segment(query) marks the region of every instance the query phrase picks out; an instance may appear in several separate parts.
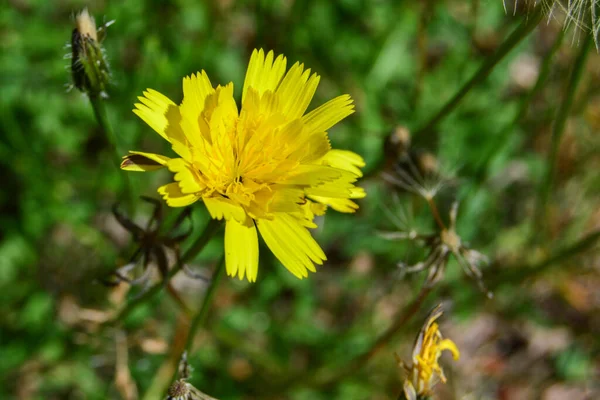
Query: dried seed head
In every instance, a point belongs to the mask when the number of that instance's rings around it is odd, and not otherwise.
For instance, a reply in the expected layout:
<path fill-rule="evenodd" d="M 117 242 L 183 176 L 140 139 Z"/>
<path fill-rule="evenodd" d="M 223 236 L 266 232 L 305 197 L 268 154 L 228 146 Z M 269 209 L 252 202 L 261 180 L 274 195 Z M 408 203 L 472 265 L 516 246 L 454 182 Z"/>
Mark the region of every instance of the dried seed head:
<path fill-rule="evenodd" d="M 181 400 L 188 399 L 191 392 L 188 384 L 185 380 L 181 379 L 174 382 L 169 388 L 167 393 L 168 395 L 167 400 Z"/>
<path fill-rule="evenodd" d="M 167 396 L 166 400 L 218 400 L 207 395 L 196 388 L 191 384 L 186 381 L 190 376 L 192 369 L 187 360 L 187 351 L 182 354 L 179 366 L 179 379 L 174 382 L 169 388 L 167 392 Z"/>
<path fill-rule="evenodd" d="M 399 232 L 387 232 L 380 235 L 391 240 L 411 240 L 427 249 L 428 253 L 424 260 L 412 265 L 407 265 L 401 262 L 398 266 L 404 274 L 428 270 L 428 274 L 425 283 L 425 287 L 433 287 L 442 277 L 450 257 L 453 256 L 464 271 L 466 275 L 475 280 L 480 289 L 489 298 L 493 297 L 492 293 L 488 291 L 483 281 L 483 276 L 479 268 L 489 263 L 486 256 L 476 250 L 469 248 L 456 231 L 456 223 L 459 203 L 455 202 L 450 209 L 449 218 L 450 224 L 446 227 L 440 220 L 438 232 L 430 234 L 421 234 L 414 230 L 406 230 L 402 225 Z M 437 215 L 437 207 L 431 201 L 432 211 Z M 395 222 L 395 218 L 389 218 Z"/>

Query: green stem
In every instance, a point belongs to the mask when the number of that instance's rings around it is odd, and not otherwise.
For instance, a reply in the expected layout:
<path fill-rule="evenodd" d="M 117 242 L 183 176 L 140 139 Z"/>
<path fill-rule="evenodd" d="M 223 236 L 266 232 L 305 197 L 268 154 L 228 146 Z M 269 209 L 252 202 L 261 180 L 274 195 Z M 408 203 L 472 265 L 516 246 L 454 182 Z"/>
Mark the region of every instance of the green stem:
<path fill-rule="evenodd" d="M 187 338 L 185 349 L 191 354 L 194 337 L 198 329 L 205 324 L 206 320 L 215 292 L 224 273 L 225 269 L 225 257 L 223 256 L 219 262 L 210 282 L 210 284 L 206 290 L 201 308 L 192 320 Z"/>
<path fill-rule="evenodd" d="M 89 95 L 90 102 L 96 119 L 99 126 L 110 145 L 112 151 L 115 155 L 116 158 L 114 164 L 118 170 L 121 159 L 121 154 L 117 145 L 117 137 L 115 136 L 108 119 L 104 102 L 100 95 Z M 128 207 L 128 211 L 132 216 L 135 212 L 135 199 L 134 192 L 130 178 L 128 174 L 125 174 L 124 177 L 126 202 Z"/>
<path fill-rule="evenodd" d="M 206 290 L 202 304 L 200 309 L 191 322 L 190 326 L 185 337 L 185 346 L 174 346 L 173 351 L 154 378 L 153 382 L 148 390 L 144 395 L 143 399 L 152 399 L 163 398 L 169 386 L 177 377 L 177 367 L 185 350 L 190 356 L 192 348 L 193 341 L 197 331 L 200 327 L 205 325 L 209 310 L 217 288 L 224 273 L 225 269 L 225 257 L 223 256 L 217 265 L 209 285 Z M 175 341 L 179 340 L 176 336 Z"/>
<path fill-rule="evenodd" d="M 417 296 L 413 301 L 387 330 L 382 333 L 372 344 L 368 350 L 353 360 L 345 364 L 345 366 L 338 369 L 333 373 L 323 369 L 318 371 L 315 375 L 315 383 L 319 386 L 328 386 L 345 378 L 361 368 L 390 340 L 395 336 L 418 311 L 421 307 L 424 301 L 431 291 L 431 287 L 424 285 Z"/>
<path fill-rule="evenodd" d="M 469 29 L 469 34 L 468 36 L 472 41 L 477 31 L 477 26 L 480 8 L 480 0 L 472 0 L 471 5 L 471 22 L 468 29 Z"/>
<path fill-rule="evenodd" d="M 428 56 L 428 35 L 427 28 L 429 20 L 434 13 L 434 0 L 423 0 L 421 6 L 419 19 L 417 29 L 417 69 L 411 103 L 413 108 L 417 108 L 421 94 L 426 73 Z"/>
<path fill-rule="evenodd" d="M 191 246 L 182 256 L 179 261 L 169 272 L 165 278 L 165 282 L 159 282 L 138 297 L 132 300 L 120 311 L 116 317 L 106 324 L 113 325 L 124 319 L 137 307 L 150 299 L 159 292 L 172 277 L 183 268 L 184 264 L 196 257 L 204 248 L 221 225 L 220 221 L 216 220 L 210 219 L 207 225 L 202 233 Z"/>
<path fill-rule="evenodd" d="M 299 384 L 310 387 L 325 387 L 333 384 L 356 372 L 362 367 L 376 354 L 384 347 L 384 345 L 394 337 L 420 309 L 428 295 L 431 293 L 432 288 L 424 285 L 421 289 L 417 296 L 397 318 L 393 324 L 376 339 L 366 351 L 353 359 L 337 367 L 325 366 L 318 369 L 313 373 L 308 376 L 298 376 L 287 379 L 277 387 L 288 387 Z"/>
<path fill-rule="evenodd" d="M 533 13 L 503 42 L 492 56 L 487 58 L 484 62 L 471 78 L 458 91 L 425 125 L 414 134 L 415 138 L 429 134 L 433 131 L 433 128 L 453 111 L 472 88 L 487 78 L 487 77 L 498 63 L 513 49 L 532 32 L 542 18 L 543 14 L 541 8 L 543 7 L 536 7 Z"/>
<path fill-rule="evenodd" d="M 551 145 L 546 166 L 546 170 L 541 183 L 538 199 L 534 222 L 534 227 L 533 231 L 537 233 L 545 224 L 547 217 L 547 205 L 556 171 L 556 164 L 559 147 L 566 123 L 572 107 L 576 92 L 584 72 L 586 62 L 593 44 L 593 40 L 592 35 L 586 35 L 582 46 L 575 60 L 566 90 L 566 92 L 559 107 L 556 119 L 551 134 Z"/>
<path fill-rule="evenodd" d="M 545 259 L 530 266 L 516 265 L 510 268 L 502 268 L 506 272 L 499 271 L 494 281 L 491 286 L 495 288 L 504 285 L 514 285 L 524 281 L 526 279 L 547 271 L 552 267 L 559 266 L 561 262 L 585 251 L 597 244 L 600 238 L 600 229 L 591 233 L 574 243 L 562 249 L 558 250 Z"/>
<path fill-rule="evenodd" d="M 532 89 L 529 91 L 520 104 L 519 109 L 514 118 L 498 136 L 493 145 L 489 147 L 488 151 L 481 157 L 477 164 L 476 170 L 474 174 L 476 182 L 483 182 L 486 178 L 485 170 L 490 160 L 497 152 L 499 148 L 503 147 L 509 138 L 515 131 L 515 126 L 524 118 L 535 95 L 543 88 L 550 73 L 553 59 L 560 47 L 565 36 L 565 30 L 561 29 L 558 34 L 552 47 L 548 53 L 544 57 L 537 80 Z"/>
<path fill-rule="evenodd" d="M 104 103 L 102 99 L 99 95 L 90 95 L 89 98 L 93 109 L 94 115 L 98 124 L 104 135 L 109 142 L 111 148 L 116 156 L 120 159 L 120 155 L 118 151 L 116 143 L 116 139 L 109 123 Z"/>

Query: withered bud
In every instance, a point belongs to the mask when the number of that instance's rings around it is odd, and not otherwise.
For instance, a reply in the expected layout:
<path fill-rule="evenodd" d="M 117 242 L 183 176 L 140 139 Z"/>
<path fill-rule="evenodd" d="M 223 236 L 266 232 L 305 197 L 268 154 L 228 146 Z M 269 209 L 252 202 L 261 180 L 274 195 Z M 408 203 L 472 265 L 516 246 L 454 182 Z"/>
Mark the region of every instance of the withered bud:
<path fill-rule="evenodd" d="M 387 138 L 384 144 L 384 151 L 387 157 L 395 160 L 400 156 L 407 153 L 409 151 L 411 142 L 411 134 L 408 128 L 401 126 L 397 126 L 391 133 Z"/>
<path fill-rule="evenodd" d="M 71 69 L 74 86 L 91 97 L 100 96 L 106 96 L 106 89 L 109 83 L 110 75 L 109 67 L 101 42 L 104 31 L 113 21 L 106 23 L 99 29 L 96 28 L 96 24 L 94 19 L 89 13 L 86 8 L 75 17 L 75 28 L 72 32 L 71 43 Z"/>
<path fill-rule="evenodd" d="M 168 391 L 168 395 L 167 399 L 185 399 L 189 396 L 190 392 L 189 385 L 185 380 L 181 379 L 176 381 L 169 387 Z"/>

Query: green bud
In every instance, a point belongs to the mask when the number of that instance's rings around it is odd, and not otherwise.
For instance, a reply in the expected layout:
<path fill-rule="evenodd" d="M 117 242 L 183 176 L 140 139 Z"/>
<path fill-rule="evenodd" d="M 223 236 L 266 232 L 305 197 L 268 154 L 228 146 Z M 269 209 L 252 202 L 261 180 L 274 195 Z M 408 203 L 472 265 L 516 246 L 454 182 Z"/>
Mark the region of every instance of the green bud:
<path fill-rule="evenodd" d="M 72 55 L 71 68 L 74 86 L 91 97 L 100 96 L 105 97 L 110 78 L 110 70 L 101 43 L 105 29 L 114 21 L 105 24 L 97 31 L 95 21 L 86 8 L 76 16 L 76 26 L 72 33 L 71 42 Z"/>

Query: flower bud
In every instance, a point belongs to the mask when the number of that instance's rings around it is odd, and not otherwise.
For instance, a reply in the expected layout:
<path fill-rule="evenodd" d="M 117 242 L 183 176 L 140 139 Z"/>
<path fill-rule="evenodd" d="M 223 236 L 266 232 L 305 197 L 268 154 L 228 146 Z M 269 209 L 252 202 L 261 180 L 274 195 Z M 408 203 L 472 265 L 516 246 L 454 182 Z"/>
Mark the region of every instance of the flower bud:
<path fill-rule="evenodd" d="M 95 21 L 85 8 L 75 18 L 76 26 L 72 33 L 71 42 L 71 69 L 74 86 L 91 97 L 100 96 L 105 97 L 110 75 L 109 66 L 104 51 L 101 45 L 102 34 L 105 28 L 109 26 L 113 21 L 103 25 L 99 30 L 96 27 Z"/>

